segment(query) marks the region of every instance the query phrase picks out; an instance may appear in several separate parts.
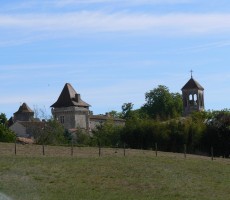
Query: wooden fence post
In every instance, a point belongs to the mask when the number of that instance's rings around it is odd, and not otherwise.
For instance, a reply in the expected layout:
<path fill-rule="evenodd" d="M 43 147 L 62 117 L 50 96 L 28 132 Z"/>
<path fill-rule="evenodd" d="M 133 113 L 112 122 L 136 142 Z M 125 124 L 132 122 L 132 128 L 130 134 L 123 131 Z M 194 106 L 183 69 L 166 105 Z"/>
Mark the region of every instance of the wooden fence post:
<path fill-rule="evenodd" d="M 211 147 L 211 159 L 214 160 L 214 158 L 213 147 Z"/>
<path fill-rule="evenodd" d="M 71 142 L 71 156 L 73 156 L 73 139 Z"/>
<path fill-rule="evenodd" d="M 158 155 L 158 147 L 156 142 L 155 144 L 155 150 L 156 158 Z"/>
<path fill-rule="evenodd" d="M 42 147 L 43 157 L 45 154 L 45 148 L 43 143 Z"/>
<path fill-rule="evenodd" d="M 185 160 L 186 158 L 187 149 L 186 144 L 184 144 L 184 156 Z"/>
<path fill-rule="evenodd" d="M 15 139 L 14 152 L 16 156 L 17 153 L 17 144 Z"/>
<path fill-rule="evenodd" d="M 119 152 L 118 151 L 118 143 L 115 147 L 115 153 Z"/>
<path fill-rule="evenodd" d="M 98 143 L 99 149 L 99 157 L 101 157 L 101 147 L 100 142 Z"/>
<path fill-rule="evenodd" d="M 124 156 L 126 156 L 126 146 L 124 142 L 124 150 L 123 148 L 124 152 Z"/>

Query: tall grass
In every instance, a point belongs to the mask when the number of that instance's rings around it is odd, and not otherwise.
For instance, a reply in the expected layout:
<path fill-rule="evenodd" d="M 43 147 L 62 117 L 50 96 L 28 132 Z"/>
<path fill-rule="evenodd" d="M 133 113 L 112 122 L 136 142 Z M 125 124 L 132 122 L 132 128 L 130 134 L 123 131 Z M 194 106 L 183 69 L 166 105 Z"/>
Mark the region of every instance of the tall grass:
<path fill-rule="evenodd" d="M 83 199 L 88 200 L 107 199 L 111 200 L 136 199 L 179 200 L 183 199 L 192 200 L 226 200 L 230 199 L 230 161 L 226 160 L 216 159 L 213 161 L 209 158 L 194 156 L 189 156 L 185 160 L 182 154 L 159 153 L 158 157 L 154 157 L 154 152 L 150 151 L 127 150 L 125 158 L 120 150 L 115 153 L 114 149 L 102 149 L 102 157 L 98 157 L 97 153 L 97 149 L 87 148 L 75 149 L 75 155 L 71 157 L 68 147 L 47 147 L 58 154 L 51 154 L 43 156 L 39 153 L 41 149 L 39 145 L 37 154 L 23 154 L 22 150 L 19 155 L 14 156 L 12 151 L 0 155 L 0 193 L 3 193 L 13 199 L 20 200 L 43 199 L 47 200 L 52 199 Z M 1 151 L 4 146 L 11 147 L 12 144 L 0 144 Z M 21 148 L 33 148 L 30 146 L 21 146 Z M 57 153 L 62 151 L 67 152 L 62 154 Z"/>

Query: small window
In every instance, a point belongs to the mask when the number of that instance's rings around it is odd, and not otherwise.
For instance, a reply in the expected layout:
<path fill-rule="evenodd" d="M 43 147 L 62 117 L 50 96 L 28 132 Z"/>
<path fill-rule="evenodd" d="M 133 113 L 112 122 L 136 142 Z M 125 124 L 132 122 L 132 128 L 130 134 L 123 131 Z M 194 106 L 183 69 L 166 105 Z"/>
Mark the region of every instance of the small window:
<path fill-rule="evenodd" d="M 194 101 L 197 101 L 197 94 L 194 94 Z"/>
<path fill-rule="evenodd" d="M 60 116 L 60 123 L 64 124 L 64 116 Z"/>

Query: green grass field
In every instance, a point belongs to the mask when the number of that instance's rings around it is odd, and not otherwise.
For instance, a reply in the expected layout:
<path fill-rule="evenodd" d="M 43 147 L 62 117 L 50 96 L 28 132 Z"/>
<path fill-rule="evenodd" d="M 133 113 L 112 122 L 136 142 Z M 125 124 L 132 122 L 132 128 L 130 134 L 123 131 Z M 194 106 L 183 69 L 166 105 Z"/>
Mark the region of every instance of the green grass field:
<path fill-rule="evenodd" d="M 176 154 L 159 152 L 157 158 L 154 151 L 148 151 L 126 150 L 126 157 L 123 156 L 123 150 L 118 150 L 116 154 L 114 149 L 102 149 L 102 156 L 98 157 L 98 148 L 84 148 L 74 147 L 74 156 L 70 156 L 70 147 L 46 147 L 46 155 L 42 156 L 41 146 L 22 145 L 18 145 L 16 157 L 14 154 L 14 145 L 0 143 L 0 193 L 5 194 L 9 199 L 22 200 L 29 200 L 36 199 L 40 200 L 59 199 L 89 199 L 95 200 L 99 199 L 118 200 L 152 199 L 161 200 L 230 200 L 230 160 L 224 159 L 214 159 L 214 161 L 207 157 L 203 157 L 188 155 L 186 160 L 182 154 Z"/>

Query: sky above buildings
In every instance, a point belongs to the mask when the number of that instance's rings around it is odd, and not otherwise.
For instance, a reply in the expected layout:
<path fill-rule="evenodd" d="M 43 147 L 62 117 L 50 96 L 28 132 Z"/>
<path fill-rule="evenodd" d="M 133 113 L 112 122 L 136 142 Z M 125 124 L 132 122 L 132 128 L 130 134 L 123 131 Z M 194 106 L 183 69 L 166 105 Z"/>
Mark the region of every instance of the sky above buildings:
<path fill-rule="evenodd" d="M 132 102 L 137 109 L 145 103 L 145 93 L 159 85 L 165 85 L 173 92 L 181 92 L 181 88 L 190 79 L 190 69 L 194 71 L 193 76 L 205 89 L 205 108 L 218 110 L 230 107 L 230 58 L 229 54 L 230 46 L 230 1 L 226 0 L 102 0 L 49 0 L 45 1 L 35 0 L 1 1 L 0 12 L 0 78 L 1 82 L 0 93 L 0 112 L 6 113 L 8 117 L 12 116 L 24 101 L 33 109 L 35 107 L 46 108 L 46 112 L 50 115 L 50 107 L 57 99 L 65 83 L 70 83 L 81 96 L 83 100 L 92 105 L 91 110 L 96 114 L 104 113 L 113 110 L 120 111 L 123 103 Z"/>

